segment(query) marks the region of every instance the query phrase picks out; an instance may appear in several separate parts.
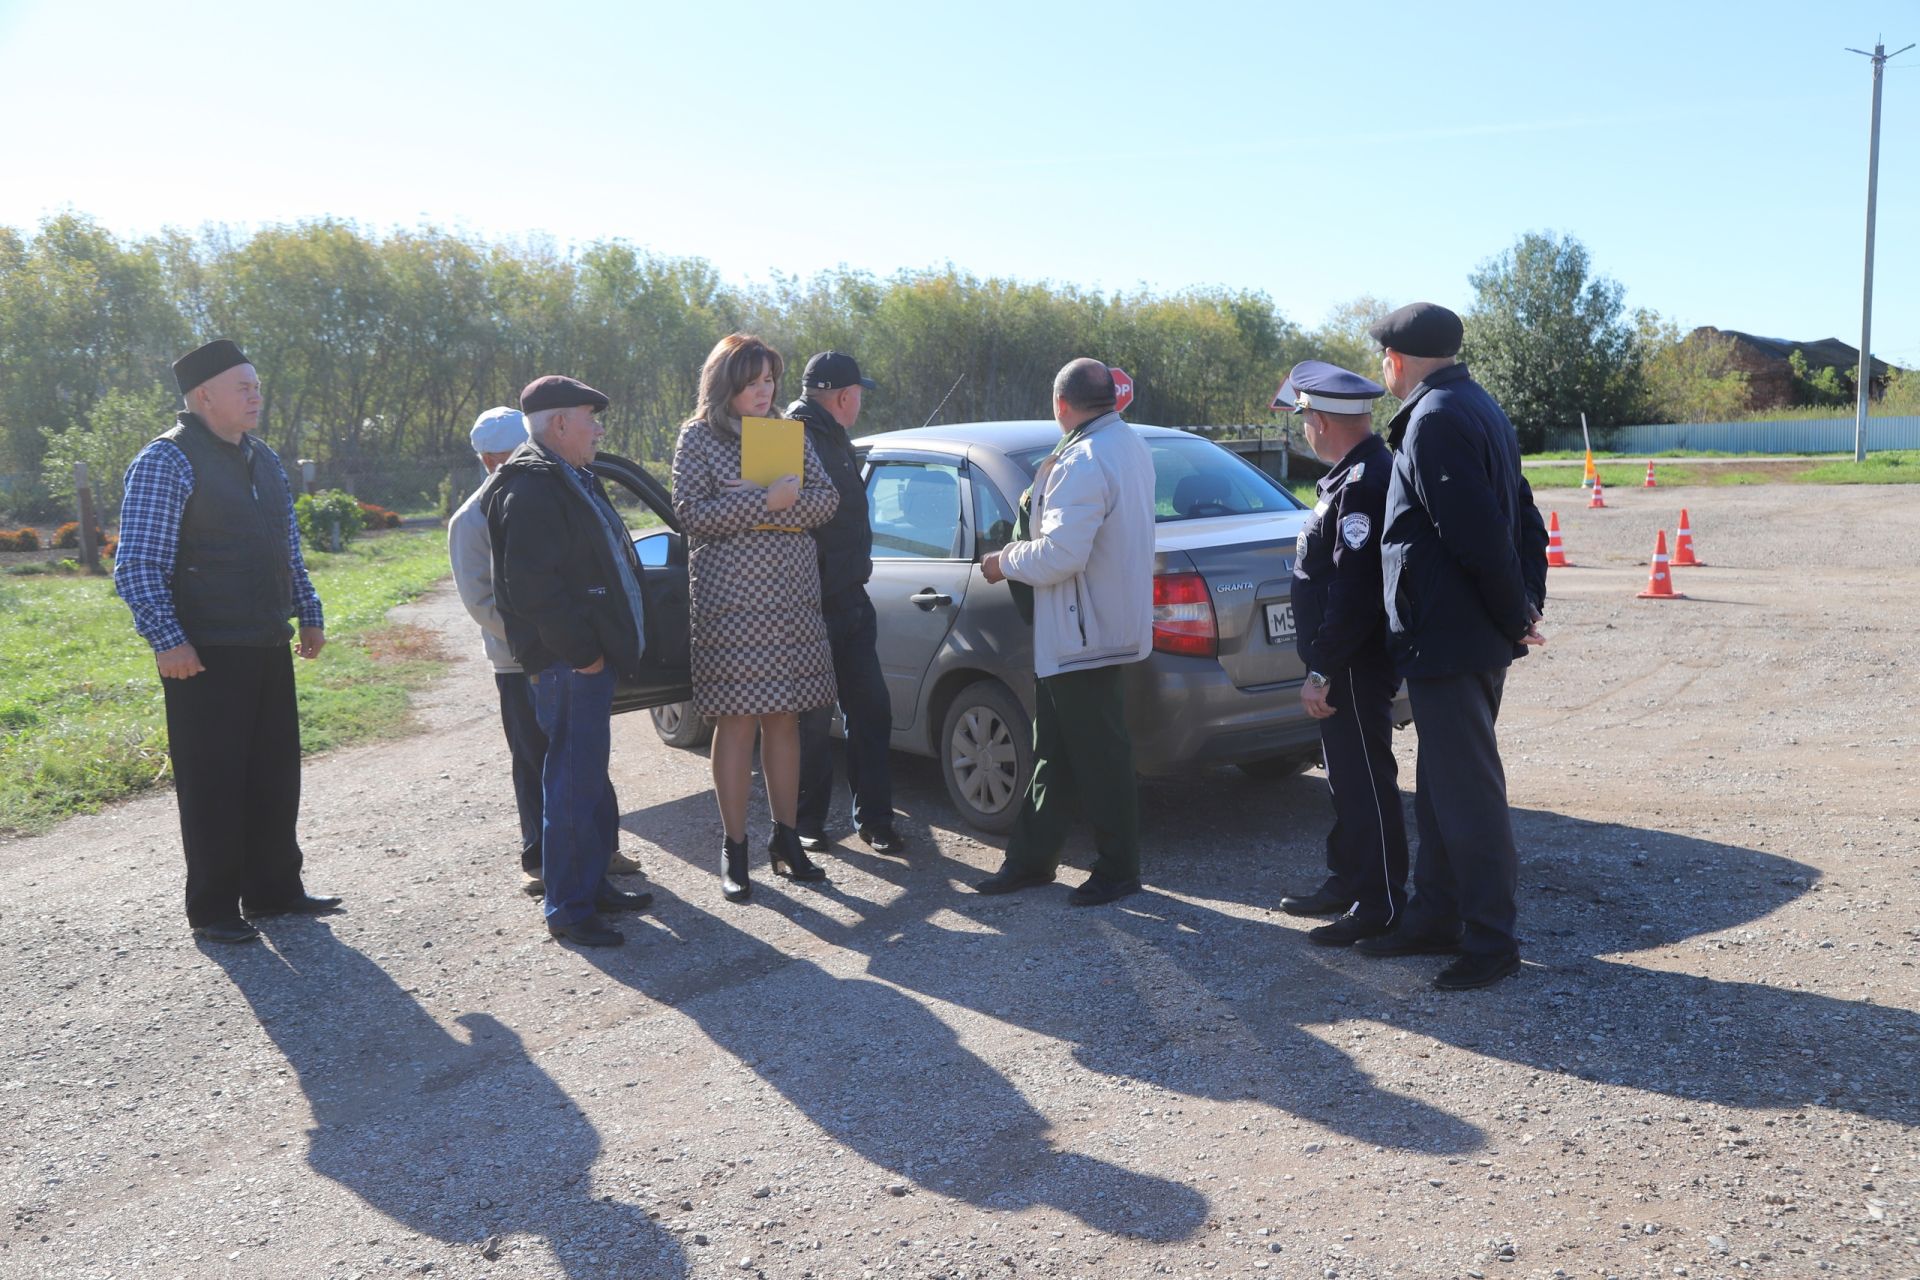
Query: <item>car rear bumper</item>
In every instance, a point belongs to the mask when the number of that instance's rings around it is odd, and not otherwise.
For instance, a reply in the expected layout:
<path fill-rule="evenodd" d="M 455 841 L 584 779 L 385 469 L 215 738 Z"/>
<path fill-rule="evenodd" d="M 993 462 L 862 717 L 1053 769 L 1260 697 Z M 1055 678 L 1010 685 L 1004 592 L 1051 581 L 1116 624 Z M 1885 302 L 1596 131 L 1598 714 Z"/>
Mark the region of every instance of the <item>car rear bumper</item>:
<path fill-rule="evenodd" d="M 1162 776 L 1200 765 L 1238 763 L 1291 755 L 1318 755 L 1319 727 L 1300 704 L 1300 680 L 1243 689 L 1235 686 L 1216 661 L 1155 653 L 1147 660 L 1129 667 L 1127 686 L 1127 713 L 1138 773 Z M 1395 724 L 1406 724 L 1410 718 L 1404 688 L 1395 702 Z"/>

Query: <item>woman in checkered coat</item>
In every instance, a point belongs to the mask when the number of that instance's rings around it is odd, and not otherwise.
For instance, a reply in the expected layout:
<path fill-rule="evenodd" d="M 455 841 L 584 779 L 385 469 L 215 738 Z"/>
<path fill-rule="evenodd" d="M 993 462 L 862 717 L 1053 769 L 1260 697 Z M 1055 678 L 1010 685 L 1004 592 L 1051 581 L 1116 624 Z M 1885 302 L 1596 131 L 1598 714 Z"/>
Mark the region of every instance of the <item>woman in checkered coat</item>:
<path fill-rule="evenodd" d="M 757 337 L 733 333 L 713 348 L 702 369 L 699 403 L 680 433 L 672 469 L 674 509 L 690 540 L 692 672 L 695 710 L 716 722 L 710 762 L 724 830 L 722 889 L 729 902 L 749 898 L 746 831 L 753 751 L 757 732 L 774 825 L 768 847 L 774 871 L 799 880 L 821 880 L 825 873 L 803 852 L 794 829 L 799 777 L 798 712 L 831 704 L 836 696 L 831 656 L 822 616 L 816 546 L 809 530 L 829 520 L 840 498 L 809 444 L 804 446 L 804 476 L 786 476 L 764 489 L 742 479 L 740 418 L 770 416 L 784 361 Z"/>

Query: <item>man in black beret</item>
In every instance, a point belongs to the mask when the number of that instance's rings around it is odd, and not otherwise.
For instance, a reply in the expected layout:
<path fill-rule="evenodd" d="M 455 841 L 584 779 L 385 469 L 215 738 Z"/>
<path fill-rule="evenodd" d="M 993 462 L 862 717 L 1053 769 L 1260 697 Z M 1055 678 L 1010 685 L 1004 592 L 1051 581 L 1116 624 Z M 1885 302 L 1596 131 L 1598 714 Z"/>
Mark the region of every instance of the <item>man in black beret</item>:
<path fill-rule="evenodd" d="M 1381 553 L 1390 650 L 1407 685 L 1419 742 L 1416 770 L 1417 851 L 1412 898 L 1392 932 L 1357 942 L 1355 950 L 1375 956 L 1444 953 L 1459 956 L 1434 982 L 1445 991 L 1485 986 L 1519 970 L 1515 908 L 1517 858 L 1495 728 L 1508 665 L 1544 640 L 1536 626 L 1545 602 L 1545 530 L 1522 471 L 1515 430 L 1498 405 L 1456 360 L 1464 332 L 1459 316 L 1435 303 L 1416 303 L 1389 314 L 1369 331 L 1382 348 L 1383 382 L 1403 403 L 1387 430 L 1394 453 Z"/>
<path fill-rule="evenodd" d="M 144 447 L 127 470 L 114 580 L 139 632 L 154 651 L 166 706 L 168 740 L 187 867 L 186 911 L 195 936 L 211 942 L 246 943 L 259 935 L 243 916 L 328 913 L 341 899 L 307 894 L 296 832 L 300 785 L 299 726 L 290 653 L 291 616 L 300 620 L 295 653 L 310 660 L 325 646 L 323 610 L 304 566 L 290 485 L 276 453 L 252 435 L 264 406 L 257 373 L 236 344 L 222 338 L 190 352 L 171 366 L 186 407 L 173 427 Z"/>
<path fill-rule="evenodd" d="M 526 385 L 520 396 L 530 438 L 509 456 L 482 497 L 494 571 L 495 600 L 510 650 L 532 685 L 535 715 L 548 744 L 542 767 L 541 859 L 545 917 L 550 937 L 587 946 L 619 946 L 624 936 L 604 923 L 600 912 L 642 910 L 652 897 L 613 888 L 605 879 L 610 857 L 618 843 L 618 809 L 609 777 L 611 707 L 617 676 L 637 677 L 646 643 L 640 568 L 629 533 L 590 467 L 604 431 L 597 416 L 610 402 L 603 393 L 574 378 L 548 374 Z"/>

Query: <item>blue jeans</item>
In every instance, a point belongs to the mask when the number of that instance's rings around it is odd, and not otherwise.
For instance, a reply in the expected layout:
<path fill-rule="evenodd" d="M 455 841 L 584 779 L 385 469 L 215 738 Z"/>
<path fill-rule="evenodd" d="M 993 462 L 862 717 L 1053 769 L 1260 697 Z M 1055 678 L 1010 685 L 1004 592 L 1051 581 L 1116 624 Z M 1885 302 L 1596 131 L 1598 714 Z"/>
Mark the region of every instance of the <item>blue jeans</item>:
<path fill-rule="evenodd" d="M 618 812 L 609 778 L 611 702 L 616 679 L 611 667 L 587 676 L 558 663 L 531 678 L 538 724 L 549 740 L 542 772 L 542 874 L 545 886 L 544 914 L 551 923 L 575 924 L 595 914 L 595 897 L 618 839 Z"/>
<path fill-rule="evenodd" d="M 828 634 L 840 706 L 846 724 L 845 759 L 855 827 L 891 828 L 894 821 L 889 759 L 892 712 L 888 690 L 877 654 L 877 617 L 865 587 L 856 586 L 824 599 L 822 610 Z M 799 717 L 801 761 L 796 828 L 806 834 L 824 834 L 833 792 L 832 706 L 802 712 Z"/>

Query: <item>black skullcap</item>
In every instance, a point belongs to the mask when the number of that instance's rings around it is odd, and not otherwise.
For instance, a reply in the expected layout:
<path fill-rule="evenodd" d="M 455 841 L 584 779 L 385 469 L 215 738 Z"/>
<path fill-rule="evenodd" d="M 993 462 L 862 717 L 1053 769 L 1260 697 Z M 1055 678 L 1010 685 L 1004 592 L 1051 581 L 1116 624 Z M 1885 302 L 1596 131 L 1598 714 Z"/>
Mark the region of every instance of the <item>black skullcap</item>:
<path fill-rule="evenodd" d="M 231 368 L 250 362 L 234 342 L 226 339 L 217 339 L 194 350 L 174 361 L 171 367 L 179 392 L 183 397 L 196 387 Z"/>
<path fill-rule="evenodd" d="M 560 375 L 545 375 L 534 380 L 525 386 L 520 395 L 522 411 L 529 414 L 545 410 L 587 406 L 597 409 L 605 409 L 611 403 L 605 394 L 572 377 Z"/>
<path fill-rule="evenodd" d="M 1369 328 L 1369 335 L 1381 346 L 1412 357 L 1449 358 L 1458 355 L 1463 339 L 1463 323 L 1456 313 L 1438 304 L 1418 302 L 1397 309 Z"/>

